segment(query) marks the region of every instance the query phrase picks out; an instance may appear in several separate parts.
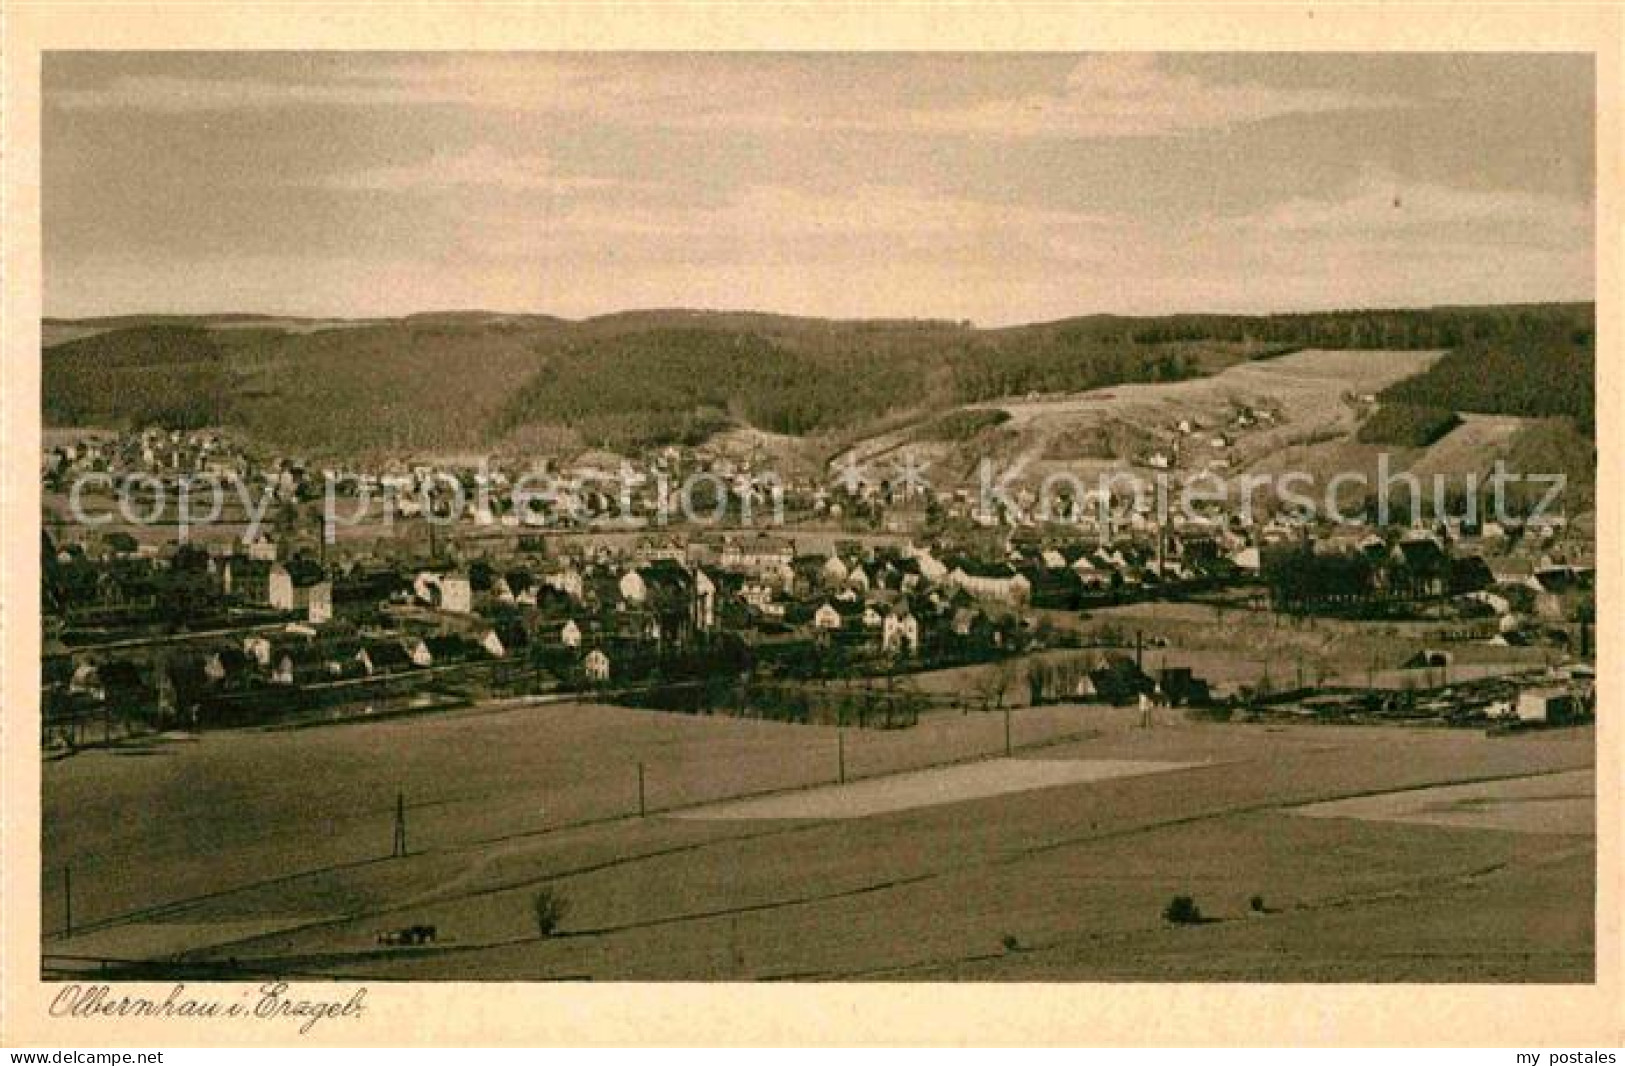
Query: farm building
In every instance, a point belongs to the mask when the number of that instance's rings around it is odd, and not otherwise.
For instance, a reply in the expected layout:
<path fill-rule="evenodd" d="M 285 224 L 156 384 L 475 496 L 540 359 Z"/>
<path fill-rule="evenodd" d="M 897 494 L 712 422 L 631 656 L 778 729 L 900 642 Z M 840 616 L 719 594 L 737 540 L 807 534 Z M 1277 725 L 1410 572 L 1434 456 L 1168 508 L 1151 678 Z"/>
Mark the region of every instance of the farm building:
<path fill-rule="evenodd" d="M 268 573 L 267 596 L 271 607 L 286 611 L 306 611 L 310 621 L 321 624 L 332 618 L 332 585 L 321 566 L 308 560 L 296 559 L 284 564 L 274 564 Z"/>
<path fill-rule="evenodd" d="M 1572 720 L 1580 714 L 1579 702 L 1574 695 L 1565 690 L 1557 688 L 1538 688 L 1525 690 L 1519 694 L 1516 706 L 1516 714 L 1519 721 L 1554 724 Z"/>

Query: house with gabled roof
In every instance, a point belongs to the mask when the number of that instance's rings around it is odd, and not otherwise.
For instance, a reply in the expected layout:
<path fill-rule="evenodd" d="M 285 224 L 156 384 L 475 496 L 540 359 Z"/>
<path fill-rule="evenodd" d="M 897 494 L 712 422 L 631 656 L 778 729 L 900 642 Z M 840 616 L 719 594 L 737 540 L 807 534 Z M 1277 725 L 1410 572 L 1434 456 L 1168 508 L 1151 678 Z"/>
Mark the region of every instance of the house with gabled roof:
<path fill-rule="evenodd" d="M 601 683 L 609 681 L 611 674 L 611 663 L 608 655 L 600 648 L 595 648 L 588 652 L 583 661 L 583 669 L 586 676 L 590 681 Z"/>
<path fill-rule="evenodd" d="M 918 621 L 903 602 L 899 601 L 885 616 L 882 625 L 882 649 L 888 653 L 899 654 L 914 654 L 918 652 L 920 636 Z"/>

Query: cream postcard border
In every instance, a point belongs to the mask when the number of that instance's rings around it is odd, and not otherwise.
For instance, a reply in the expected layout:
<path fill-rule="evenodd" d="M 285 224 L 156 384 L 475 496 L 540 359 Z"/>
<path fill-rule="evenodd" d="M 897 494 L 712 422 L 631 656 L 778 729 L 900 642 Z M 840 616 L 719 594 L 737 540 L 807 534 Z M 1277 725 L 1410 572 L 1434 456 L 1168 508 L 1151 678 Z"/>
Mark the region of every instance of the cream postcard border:
<path fill-rule="evenodd" d="M 1621 983 L 1621 657 L 1619 502 L 1622 476 L 1620 341 L 1622 7 L 1617 4 L 1119 4 L 1095 8 L 1064 4 L 332 4 L 302 3 L 139 4 L 10 3 L 3 14 L 3 325 L 6 371 L 0 391 L 0 481 L 4 558 L 0 574 L 0 783 L 0 1045 L 49 1047 L 331 1044 L 350 1046 L 413 1044 L 1204 1045 L 1208 1044 L 1620 1046 L 1625 1040 L 1625 989 Z M 305 1039 L 283 1026 L 173 1020 L 70 1020 L 48 1016 L 55 987 L 39 981 L 38 524 L 40 257 L 38 103 L 41 52 L 52 49 L 183 49 L 487 50 L 1550 51 L 1595 53 L 1597 71 L 1599 428 L 1599 663 L 1597 972 L 1595 985 L 966 984 L 818 985 L 649 984 L 551 985 L 450 983 L 371 985 L 364 1018 L 324 1023 Z M 310 985 L 311 994 L 331 995 L 343 985 Z"/>

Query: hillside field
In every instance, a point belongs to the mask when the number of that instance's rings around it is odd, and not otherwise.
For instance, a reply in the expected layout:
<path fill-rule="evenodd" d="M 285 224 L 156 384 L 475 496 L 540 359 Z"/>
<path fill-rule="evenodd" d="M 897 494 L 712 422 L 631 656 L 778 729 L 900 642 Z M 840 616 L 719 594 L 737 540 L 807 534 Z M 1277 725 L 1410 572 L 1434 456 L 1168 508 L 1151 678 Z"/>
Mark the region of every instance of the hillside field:
<path fill-rule="evenodd" d="M 839 800 L 832 729 L 563 705 L 485 707 L 435 718 L 169 739 L 142 750 L 88 752 L 44 767 L 44 951 L 51 956 L 114 956 L 314 976 L 486 980 L 1212 979 L 1586 981 L 1592 976 L 1594 844 L 1583 825 L 1561 822 L 1526 831 L 1300 814 L 1303 805 L 1435 785 L 1507 781 L 1506 803 L 1551 791 L 1519 783 L 1594 766 L 1591 730 L 1495 738 L 1459 730 L 1196 724 L 1167 713 L 1150 729 L 1133 728 L 1138 713 L 1077 705 L 1016 713 L 1017 757 L 1053 767 L 1005 773 L 996 759 L 973 774 L 944 771 L 909 806 L 863 817 L 734 818 L 705 804 L 747 792 L 811 786 L 804 813 Z M 847 732 L 847 771 L 872 792 L 904 787 L 876 774 L 1001 753 L 1002 715 L 943 715 L 900 733 Z M 529 911 L 544 886 L 568 903 L 556 936 L 539 937 Z M 408 796 L 410 857 L 387 859 L 395 790 Z M 437 926 L 434 946 L 383 948 L 375 934 L 415 923 Z M 1162 907 L 1175 894 L 1191 894 L 1211 922 L 1179 928 L 1163 922 Z M 77 934 L 63 938 L 59 870 L 73 866 Z M 655 812 L 635 818 L 636 762 L 646 763 Z M 1004 779 L 1015 791 L 957 793 L 957 781 Z M 96 875 L 97 868 L 143 868 L 144 879 Z M 1126 776 L 1089 769 L 1134 764 L 1155 769 Z"/>

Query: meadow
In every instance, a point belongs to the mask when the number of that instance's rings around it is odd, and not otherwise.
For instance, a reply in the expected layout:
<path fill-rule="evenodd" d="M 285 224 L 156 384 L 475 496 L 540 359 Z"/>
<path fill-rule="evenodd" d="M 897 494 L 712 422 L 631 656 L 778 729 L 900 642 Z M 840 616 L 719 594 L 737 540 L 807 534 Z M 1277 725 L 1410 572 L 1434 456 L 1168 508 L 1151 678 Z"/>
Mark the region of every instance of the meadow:
<path fill-rule="evenodd" d="M 926 977 L 949 979 L 1589 980 L 1593 970 L 1594 838 L 1563 824 L 1536 832 L 1302 814 L 1301 806 L 1426 786 L 1478 782 L 1515 804 L 1531 779 L 1595 765 L 1590 729 L 1490 738 L 1477 731 L 1198 723 L 1166 710 L 1145 730 L 1136 711 L 1068 705 L 1015 712 L 1015 759 L 1047 765 L 1001 775 L 1001 714 L 935 714 L 910 731 L 837 735 L 830 728 L 678 716 L 584 704 L 486 706 L 430 718 L 168 738 L 142 749 L 87 752 L 44 767 L 44 951 L 50 956 L 158 959 L 163 966 L 377 979 L 824 980 Z M 873 791 L 885 775 L 949 762 L 984 768 L 905 787 L 910 804 L 810 818 L 848 801 L 835 781 L 838 744 L 850 779 Z M 808 805 L 741 819 L 710 805 L 750 792 L 805 797 Z M 435 945 L 380 947 L 377 933 L 420 923 L 437 927 Z M 566 904 L 554 935 L 539 935 L 532 908 L 543 890 Z M 409 855 L 389 857 L 396 790 L 407 797 Z M 1171 926 L 1161 913 L 1172 895 L 1192 895 L 1205 921 Z M 64 937 L 60 868 L 73 868 L 76 933 Z M 645 764 L 648 815 L 638 817 L 636 763 Z M 1129 775 L 1089 767 L 1151 766 Z"/>

